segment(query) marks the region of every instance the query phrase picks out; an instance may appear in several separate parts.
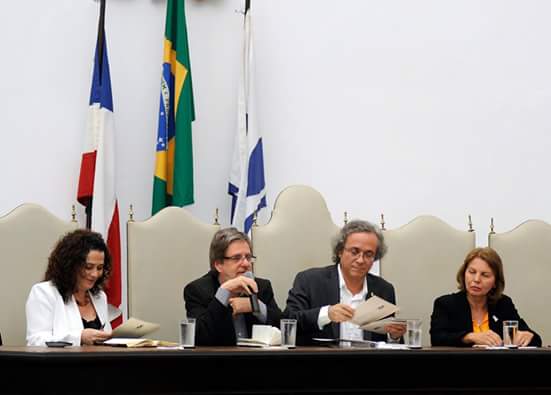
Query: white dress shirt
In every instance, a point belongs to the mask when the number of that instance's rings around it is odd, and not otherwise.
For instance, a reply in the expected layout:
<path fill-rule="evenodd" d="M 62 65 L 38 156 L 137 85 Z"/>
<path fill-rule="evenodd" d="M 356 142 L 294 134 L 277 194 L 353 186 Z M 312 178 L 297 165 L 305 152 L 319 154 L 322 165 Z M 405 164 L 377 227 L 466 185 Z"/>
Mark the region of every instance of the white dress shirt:
<path fill-rule="evenodd" d="M 366 298 L 368 291 L 366 278 L 364 277 L 362 290 L 358 294 L 353 294 L 346 286 L 342 273 L 340 263 L 338 266 L 339 289 L 340 303 L 349 305 L 355 309 Z M 350 322 L 342 322 L 340 325 L 340 338 L 346 339 L 363 340 L 363 330 L 359 328 L 359 326 Z M 328 313 L 329 306 L 323 306 L 320 310 L 318 317 L 318 325 L 320 329 L 331 322 Z"/>

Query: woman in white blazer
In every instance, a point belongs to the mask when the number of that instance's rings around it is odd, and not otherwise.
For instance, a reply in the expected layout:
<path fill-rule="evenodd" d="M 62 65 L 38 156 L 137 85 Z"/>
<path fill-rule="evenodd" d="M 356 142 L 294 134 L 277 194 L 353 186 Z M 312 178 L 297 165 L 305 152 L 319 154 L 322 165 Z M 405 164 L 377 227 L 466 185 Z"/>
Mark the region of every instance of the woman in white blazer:
<path fill-rule="evenodd" d="M 51 341 L 65 341 L 75 346 L 84 345 L 91 345 L 99 341 L 107 340 L 111 335 L 111 328 L 108 315 L 107 298 L 102 289 L 111 271 L 111 256 L 101 235 L 88 230 L 80 229 L 69 233 L 59 240 L 49 258 L 44 281 L 33 286 L 30 292 L 26 305 L 27 332 L 26 337 L 28 346 L 42 346 Z"/>

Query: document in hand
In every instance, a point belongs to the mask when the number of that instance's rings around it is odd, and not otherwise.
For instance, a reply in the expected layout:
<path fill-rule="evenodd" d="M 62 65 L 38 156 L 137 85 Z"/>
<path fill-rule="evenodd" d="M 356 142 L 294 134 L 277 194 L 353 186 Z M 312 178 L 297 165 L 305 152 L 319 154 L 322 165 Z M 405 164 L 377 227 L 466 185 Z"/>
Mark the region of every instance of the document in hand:
<path fill-rule="evenodd" d="M 363 302 L 357 307 L 351 322 L 358 325 L 363 329 L 370 330 L 365 328 L 368 324 L 375 323 L 399 311 L 399 308 L 395 305 L 375 295 Z"/>
<path fill-rule="evenodd" d="M 403 319 L 399 318 L 390 317 L 384 319 L 371 322 L 361 326 L 361 329 L 368 331 L 382 334 L 386 333 L 384 329 L 385 325 L 390 324 L 397 324 L 405 326 L 407 325 L 407 319 Z"/>
<path fill-rule="evenodd" d="M 138 338 L 144 336 L 153 332 L 159 329 L 160 325 L 155 323 L 151 323 L 134 318 L 130 318 L 112 331 L 112 338 Z"/>

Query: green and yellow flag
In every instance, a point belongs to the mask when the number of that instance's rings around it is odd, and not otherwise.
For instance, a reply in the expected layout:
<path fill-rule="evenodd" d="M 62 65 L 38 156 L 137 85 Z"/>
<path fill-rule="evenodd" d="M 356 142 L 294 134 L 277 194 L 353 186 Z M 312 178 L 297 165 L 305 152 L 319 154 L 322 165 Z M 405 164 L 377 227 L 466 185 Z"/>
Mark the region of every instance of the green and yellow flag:
<path fill-rule="evenodd" d="M 156 161 L 153 190 L 152 215 L 168 205 L 182 206 L 194 203 L 193 159 L 192 140 L 192 122 L 195 118 L 190 61 L 185 15 L 185 0 L 167 0 L 167 7 L 161 87 L 158 132 L 158 138 L 156 144 Z"/>

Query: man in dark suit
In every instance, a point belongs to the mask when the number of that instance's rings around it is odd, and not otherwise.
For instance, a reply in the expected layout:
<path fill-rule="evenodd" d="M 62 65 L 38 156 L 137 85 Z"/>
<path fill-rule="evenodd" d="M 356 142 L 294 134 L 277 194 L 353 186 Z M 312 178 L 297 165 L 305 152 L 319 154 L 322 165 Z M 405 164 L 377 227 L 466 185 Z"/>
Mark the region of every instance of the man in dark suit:
<path fill-rule="evenodd" d="M 318 268 L 314 268 L 298 273 L 289 292 L 284 316 L 297 319 L 297 343 L 303 345 L 312 344 L 312 338 L 339 338 L 380 341 L 388 340 L 387 335 L 362 331 L 358 326 L 349 322 L 358 304 L 374 295 L 386 300 L 391 303 L 395 303 L 395 294 L 393 286 L 382 278 L 369 273 L 375 261 L 381 259 L 387 249 L 381 231 L 374 225 L 366 221 L 352 220 L 342 228 L 334 244 L 333 253 L 334 265 Z M 405 325 L 392 324 L 384 326 L 389 338 L 398 341 L 405 332 Z"/>
<path fill-rule="evenodd" d="M 263 324 L 275 326 L 279 326 L 281 312 L 274 298 L 273 290 L 269 281 L 261 278 L 253 278 L 251 270 L 255 258 L 252 254 L 251 243 L 247 235 L 234 228 L 220 229 L 215 235 L 211 243 L 209 253 L 211 269 L 208 273 L 188 284 L 184 289 L 184 297 L 186 310 L 189 317 L 196 318 L 196 344 L 200 346 L 225 346 L 236 345 L 238 338 L 249 338 L 251 334 L 253 324 Z"/>

